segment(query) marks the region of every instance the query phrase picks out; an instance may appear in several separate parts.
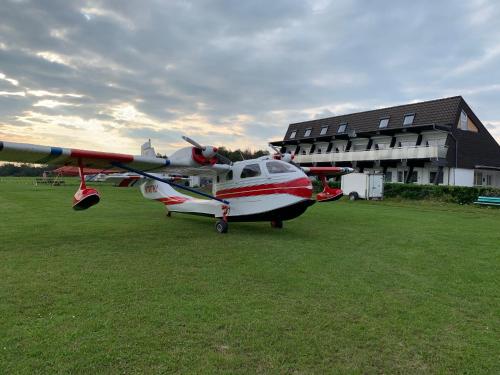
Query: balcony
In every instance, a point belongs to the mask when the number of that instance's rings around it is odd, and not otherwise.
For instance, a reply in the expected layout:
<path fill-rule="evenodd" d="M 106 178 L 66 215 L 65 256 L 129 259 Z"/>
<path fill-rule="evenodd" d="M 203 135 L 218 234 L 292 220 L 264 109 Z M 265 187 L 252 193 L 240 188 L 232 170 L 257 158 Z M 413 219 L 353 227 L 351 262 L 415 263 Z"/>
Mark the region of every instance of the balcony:
<path fill-rule="evenodd" d="M 365 161 L 386 160 L 430 159 L 435 159 L 446 158 L 447 146 L 415 146 L 413 147 L 389 148 L 388 149 L 361 151 L 337 152 L 335 153 L 296 155 L 294 160 L 298 163 L 339 162 Z"/>

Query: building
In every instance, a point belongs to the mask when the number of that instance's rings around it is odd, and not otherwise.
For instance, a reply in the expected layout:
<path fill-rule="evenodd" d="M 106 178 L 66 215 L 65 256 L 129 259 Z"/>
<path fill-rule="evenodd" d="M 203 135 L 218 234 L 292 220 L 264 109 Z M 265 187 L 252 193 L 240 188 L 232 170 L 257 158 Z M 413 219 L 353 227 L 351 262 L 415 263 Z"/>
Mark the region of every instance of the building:
<path fill-rule="evenodd" d="M 352 167 L 360 171 L 379 171 L 384 173 L 386 182 L 457 185 L 462 186 L 500 186 L 500 146 L 484 126 L 461 96 L 446 98 L 379 109 L 290 124 L 283 141 L 270 142 L 285 152 L 295 153 L 294 161 L 301 165 L 331 165 Z"/>

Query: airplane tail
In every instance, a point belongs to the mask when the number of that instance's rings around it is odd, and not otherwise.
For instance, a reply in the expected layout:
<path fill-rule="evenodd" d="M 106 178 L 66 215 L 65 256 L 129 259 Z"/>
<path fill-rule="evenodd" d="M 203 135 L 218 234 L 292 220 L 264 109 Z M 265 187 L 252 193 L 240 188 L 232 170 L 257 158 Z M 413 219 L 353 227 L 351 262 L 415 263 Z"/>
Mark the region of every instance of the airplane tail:
<path fill-rule="evenodd" d="M 144 143 L 141 147 L 141 156 L 152 157 L 156 157 L 156 153 L 154 148 L 151 145 L 151 140 L 149 139 L 148 141 Z"/>
<path fill-rule="evenodd" d="M 171 205 L 180 204 L 193 199 L 193 198 L 187 195 L 183 194 L 172 188 L 169 184 L 150 179 L 147 179 L 140 187 L 141 192 L 146 199 L 150 199 L 159 201 L 167 205 Z"/>

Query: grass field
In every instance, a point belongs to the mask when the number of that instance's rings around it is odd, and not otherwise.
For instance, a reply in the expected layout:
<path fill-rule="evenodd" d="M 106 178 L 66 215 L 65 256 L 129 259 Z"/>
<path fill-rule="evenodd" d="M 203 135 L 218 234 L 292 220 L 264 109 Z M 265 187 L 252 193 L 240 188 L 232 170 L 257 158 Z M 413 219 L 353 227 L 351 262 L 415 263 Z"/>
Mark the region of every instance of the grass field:
<path fill-rule="evenodd" d="M 103 374 L 142 373 L 364 373 L 441 373 L 500 374 L 500 210 L 466 206 L 395 202 L 341 202 L 313 206 L 306 214 L 275 231 L 268 223 L 231 223 L 228 235 L 216 234 L 213 219 L 176 215 L 166 219 L 163 206 L 143 199 L 135 189 L 102 188 L 103 202 L 85 212 L 73 212 L 70 207 L 74 187 L 33 187 L 28 180 L 1 179 L 0 188 L 0 374 L 67 373 Z"/>

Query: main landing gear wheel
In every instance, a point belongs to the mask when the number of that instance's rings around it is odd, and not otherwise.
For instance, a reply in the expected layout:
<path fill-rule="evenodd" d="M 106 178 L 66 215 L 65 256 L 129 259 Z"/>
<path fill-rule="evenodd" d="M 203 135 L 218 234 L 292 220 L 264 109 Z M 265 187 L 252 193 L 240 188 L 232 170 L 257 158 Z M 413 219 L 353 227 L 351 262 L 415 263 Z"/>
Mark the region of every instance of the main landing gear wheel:
<path fill-rule="evenodd" d="M 274 220 L 272 221 L 271 222 L 271 227 L 279 229 L 283 228 L 283 221 L 279 220 Z"/>
<path fill-rule="evenodd" d="M 167 211 L 166 215 L 167 217 L 171 217 L 171 212 L 169 211 Z"/>
<path fill-rule="evenodd" d="M 223 220 L 218 220 L 215 227 L 217 231 L 217 232 L 221 234 L 229 232 L 228 231 L 228 224 L 227 222 Z"/>

